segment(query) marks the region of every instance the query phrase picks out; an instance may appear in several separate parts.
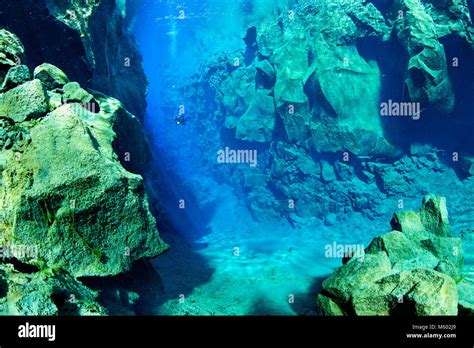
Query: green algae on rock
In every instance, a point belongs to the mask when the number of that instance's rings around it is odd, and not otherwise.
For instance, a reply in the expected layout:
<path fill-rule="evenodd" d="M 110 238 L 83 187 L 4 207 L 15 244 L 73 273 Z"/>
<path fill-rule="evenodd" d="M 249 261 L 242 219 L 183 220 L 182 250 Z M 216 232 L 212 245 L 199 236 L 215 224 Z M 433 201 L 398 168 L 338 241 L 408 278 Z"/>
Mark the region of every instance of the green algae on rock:
<path fill-rule="evenodd" d="M 94 99 L 92 95 L 82 88 L 80 86 L 77 82 L 70 82 L 63 86 L 63 100 L 65 103 L 76 102 L 83 104 L 85 104 L 89 103 Z"/>
<path fill-rule="evenodd" d="M 9 69 L 7 75 L 6 75 L 1 88 L 0 91 L 5 91 L 11 89 L 20 85 L 30 80 L 31 80 L 31 75 L 29 70 L 26 65 L 19 65 L 13 67 Z"/>
<path fill-rule="evenodd" d="M 396 213 L 391 225 L 395 230 L 373 239 L 365 251 L 365 255 L 353 258 L 323 282 L 321 292 L 316 299 L 322 315 L 458 315 L 458 295 L 457 282 L 461 280 L 463 261 L 463 252 L 460 239 L 450 236 L 445 198 L 432 195 L 425 196 L 419 212 Z"/>
<path fill-rule="evenodd" d="M 112 146 L 114 134 L 112 128 L 104 129 L 104 124 L 112 115 L 91 113 L 78 104 L 61 106 L 43 118 L 41 122 L 30 129 L 31 142 L 19 159 L 12 153 L 7 156 L 7 166 L 3 173 L 1 198 L 6 222 L 10 222 L 11 228 L 6 231 L 7 241 L 18 240 L 25 244 L 40 244 L 40 259 L 50 266 L 63 263 L 63 268 L 75 276 L 114 275 L 126 270 L 134 260 L 144 257 L 154 257 L 165 251 L 167 247 L 159 238 L 154 219 L 150 214 L 142 178 L 125 170 L 115 158 Z"/>
<path fill-rule="evenodd" d="M 71 82 L 62 70 L 46 62 L 34 70 L 34 79 L 30 81 L 29 70 L 23 66 L 9 68 L 4 82 L 5 92 L 0 95 L 0 222 L 0 245 L 11 247 L 20 245 L 37 247 L 38 253 L 33 256 L 21 254 L 0 260 L 0 314 L 17 315 L 105 315 L 107 311 L 97 300 L 97 293 L 78 281 L 79 277 L 109 277 L 128 271 L 135 261 L 158 256 L 168 250 L 166 243 L 160 238 L 155 219 L 150 212 L 142 176 L 138 175 L 149 159 L 149 150 L 138 119 L 129 113 L 120 101 L 94 91 L 90 93 L 75 82 Z M 97 108 L 91 109 L 89 104 L 96 104 Z"/>
<path fill-rule="evenodd" d="M 51 274 L 39 269 L 33 272 L 27 273 L 16 270 L 13 264 L 0 264 L 0 288 L 4 288 L 4 292 L 0 291 L 0 315 L 21 315 L 30 316 L 35 315 L 39 316 L 74 315 L 90 316 L 107 315 L 107 310 L 97 302 L 98 293 L 90 289 L 77 280 L 66 272 L 55 272 Z"/>
<path fill-rule="evenodd" d="M 23 45 L 16 35 L 4 29 L 0 29 L 0 81 L 3 81 L 4 77 L 9 68 L 17 65 L 23 59 L 25 50 Z"/>
<path fill-rule="evenodd" d="M 49 111 L 48 96 L 41 81 L 36 79 L 24 83 L 0 95 L 0 114 L 1 114 L 10 118 L 16 122 L 21 122 L 38 118 L 44 116 Z"/>
<path fill-rule="evenodd" d="M 65 73 L 61 69 L 51 64 L 45 63 L 35 68 L 34 73 L 34 78 L 41 80 L 43 84 L 48 91 L 53 90 L 56 88 L 61 88 L 70 81 L 69 80 Z"/>

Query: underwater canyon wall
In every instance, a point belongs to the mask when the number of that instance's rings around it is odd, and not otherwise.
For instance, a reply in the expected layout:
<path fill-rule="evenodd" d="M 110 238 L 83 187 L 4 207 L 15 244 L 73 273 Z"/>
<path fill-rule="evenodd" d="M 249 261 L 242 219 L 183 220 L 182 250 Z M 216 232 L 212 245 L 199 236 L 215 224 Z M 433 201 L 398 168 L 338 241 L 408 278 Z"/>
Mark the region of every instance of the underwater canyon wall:
<path fill-rule="evenodd" d="M 210 57 L 202 67 L 201 73 L 182 85 L 181 94 L 187 98 L 186 106 L 197 115 L 201 149 L 216 149 L 206 152 L 205 165 L 213 169 L 221 180 L 232 184 L 242 196 L 257 219 L 285 215 L 296 224 L 315 217 L 331 225 L 344 219 L 348 212 L 358 212 L 370 219 L 389 214 L 400 200 L 412 200 L 433 191 L 433 186 L 443 192 L 474 175 L 471 133 L 474 129 L 472 118 L 459 105 L 470 108 L 462 94 L 472 91 L 472 84 L 461 88 L 457 69 L 472 68 L 468 60 L 458 62 L 463 53 L 473 51 L 473 28 L 467 1 L 422 1 L 404 0 L 381 2 L 327 0 L 321 2 L 301 1 L 287 11 L 267 16 L 243 33 L 242 49 L 234 52 L 223 52 Z M 220 166 L 216 154 L 227 148 L 241 151 L 240 155 L 245 156 L 252 151 L 258 151 L 257 170 L 248 165 Z M 453 50 L 451 42 L 459 43 L 459 50 Z M 174 96 L 170 96 L 168 104 L 173 105 Z M 393 60 L 391 54 L 405 59 Z"/>
<path fill-rule="evenodd" d="M 0 315 L 83 315 L 136 314 L 135 305 L 141 301 L 143 286 L 138 279 L 149 276 L 147 287 L 158 284 L 160 280 L 146 260 L 160 255 L 169 249 L 160 237 L 149 204 L 142 175 L 150 158 L 150 150 L 140 122 L 127 108 L 143 118 L 146 105 L 145 96 L 147 82 L 141 64 L 141 57 L 126 27 L 124 1 L 50 1 L 3 1 L 0 17 L 0 34 L 0 243 L 2 252 L 0 266 Z M 101 92 L 121 97 L 126 105 L 120 101 Z M 135 280 L 131 272 L 142 275 Z"/>
<path fill-rule="evenodd" d="M 262 19 L 244 33 L 241 50 L 210 56 L 200 73 L 187 81 L 175 83 L 183 87 L 161 104 L 169 106 L 185 97 L 187 110 L 195 114 L 205 167 L 212 169 L 220 181 L 230 183 L 245 201 L 256 219 L 285 217 L 296 226 L 316 217 L 329 226 L 342 222 L 352 212 L 373 220 L 403 206 L 403 200 L 417 199 L 424 193 L 443 191 L 460 196 L 473 184 L 473 155 L 463 142 L 473 133 L 473 118 L 454 117 L 446 128 L 446 115 L 456 115 L 461 92 L 455 81 L 460 76 L 453 67 L 457 54 L 448 43 L 460 41 L 465 49 L 472 51 L 472 23 L 464 1 L 330 1 L 294 4 L 291 10 Z M 102 0 L 92 1 L 81 0 L 7 1 L 0 14 L 0 26 L 9 29 L 0 34 L 1 120 L 1 214 L 2 244 L 41 245 L 39 257 L 13 257 L 0 264 L 0 314 L 132 314 L 140 295 L 135 290 L 116 291 L 124 283 L 140 282 L 127 271 L 132 267 L 147 267 L 143 259 L 161 254 L 168 248 L 158 236 L 141 177 L 150 155 L 138 121 L 127 110 L 143 120 L 145 108 L 146 81 L 139 53 L 126 29 L 134 21 L 123 1 Z M 391 285 L 402 283 L 401 292 L 419 275 L 426 283 L 440 283 L 440 288 L 449 290 L 444 314 L 456 313 L 453 281 L 438 273 L 407 270 L 388 277 L 397 262 L 383 255 L 392 243 L 413 244 L 394 230 L 371 244 L 368 260 L 382 264 L 380 275 Z M 370 289 L 356 289 L 360 301 L 348 310 L 345 295 L 339 296 L 339 284 L 346 290 L 347 279 L 336 274 L 319 300 L 329 305 L 328 314 L 366 313 L 367 294 L 379 294 L 380 313 L 387 313 L 398 298 L 386 296 L 378 283 L 367 284 Z M 237 166 L 220 166 L 215 155 L 225 148 L 258 152 L 258 161 Z M 468 201 L 449 210 L 459 219 L 470 218 Z M 380 55 L 382 49 L 404 54 L 405 60 L 393 61 Z M 378 268 L 369 263 L 361 273 L 350 269 L 348 278 L 368 275 Z M 446 261 L 421 250 L 431 266 Z M 101 289 L 109 305 L 106 309 L 94 289 Z M 386 91 L 399 83 L 400 94 L 390 95 Z M 387 117 L 408 111 L 404 118 Z M 439 235 L 427 239 L 439 244 Z M 425 246 L 438 252 L 439 245 Z M 355 234 L 350 225 L 346 235 Z M 381 114 L 384 102 L 387 116 Z"/>

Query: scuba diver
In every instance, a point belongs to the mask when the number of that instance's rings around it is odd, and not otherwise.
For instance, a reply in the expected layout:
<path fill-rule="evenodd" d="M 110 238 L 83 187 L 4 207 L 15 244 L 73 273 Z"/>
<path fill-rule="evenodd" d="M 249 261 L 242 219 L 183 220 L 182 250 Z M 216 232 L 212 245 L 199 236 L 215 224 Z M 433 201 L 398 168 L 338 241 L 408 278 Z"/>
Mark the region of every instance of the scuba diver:
<path fill-rule="evenodd" d="M 180 125 L 184 126 L 185 125 L 187 120 L 183 114 L 182 115 L 178 115 L 175 117 L 175 121 L 177 125 Z"/>

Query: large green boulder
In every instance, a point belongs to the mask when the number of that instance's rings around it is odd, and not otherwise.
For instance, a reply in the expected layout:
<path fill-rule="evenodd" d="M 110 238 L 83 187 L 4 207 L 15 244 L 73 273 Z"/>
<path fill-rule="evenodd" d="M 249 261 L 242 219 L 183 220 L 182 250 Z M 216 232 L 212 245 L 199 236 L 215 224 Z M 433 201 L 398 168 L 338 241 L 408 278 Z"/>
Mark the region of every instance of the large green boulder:
<path fill-rule="evenodd" d="M 392 228 L 408 235 L 410 239 L 419 239 L 427 236 L 427 233 L 436 235 L 442 237 L 446 237 L 451 235 L 445 198 L 436 196 L 431 194 L 424 197 L 422 203 L 422 208 L 418 211 L 403 211 L 395 213 L 391 223 Z"/>
<path fill-rule="evenodd" d="M 368 284 L 389 275 L 391 271 L 391 266 L 390 259 L 384 251 L 376 254 L 369 254 L 362 257 L 352 259 L 345 265 L 336 270 L 332 275 L 323 282 L 323 288 L 325 292 L 330 294 L 333 299 L 336 300 L 340 307 L 344 307 L 349 301 L 355 288 L 363 284 Z"/>
<path fill-rule="evenodd" d="M 391 226 L 396 230 L 374 238 L 366 249 L 364 257 L 354 258 L 338 269 L 322 283 L 322 290 L 316 300 L 322 315 L 406 315 L 456 315 L 458 311 L 458 291 L 456 282 L 461 281 L 464 258 L 460 239 L 445 234 L 449 233 L 448 217 L 445 198 L 429 194 L 423 200 L 422 208 L 417 212 L 397 212 Z"/>
<path fill-rule="evenodd" d="M 420 211 L 420 217 L 423 224 L 426 230 L 437 235 L 437 236 L 444 237 L 450 236 L 451 234 L 449 223 L 448 214 L 445 197 L 438 197 L 432 194 L 424 197 L 422 204 L 422 207 Z"/>
<path fill-rule="evenodd" d="M 114 151 L 113 144 L 117 137 L 112 124 L 121 118 L 104 110 L 99 114 L 91 113 L 79 104 L 66 104 L 53 111 L 30 129 L 31 143 L 20 157 L 8 152 L 0 188 L 1 225 L 0 243 L 19 243 L 27 245 L 38 245 L 40 251 L 37 260 L 24 260 L 30 263 L 43 263 L 49 267 L 59 267 L 76 277 L 115 275 L 129 269 L 132 262 L 141 258 L 158 256 L 169 248 L 159 237 L 154 218 L 149 211 L 148 202 L 141 176 L 131 173 L 124 169 Z"/>
<path fill-rule="evenodd" d="M 0 115 L 6 116 L 17 122 L 21 122 L 28 120 L 35 119 L 45 115 L 49 110 L 48 96 L 40 80 L 34 80 L 24 83 L 19 86 L 12 89 L 3 94 L 0 94 Z"/>
<path fill-rule="evenodd" d="M 439 260 L 436 256 L 424 249 L 415 242 L 408 239 L 406 235 L 398 231 L 392 231 L 384 235 L 374 238 L 366 250 L 366 253 L 374 253 L 382 251 L 386 252 L 392 265 L 393 269 L 398 271 L 410 269 L 425 268 L 433 269 L 438 265 Z"/>
<path fill-rule="evenodd" d="M 464 253 L 462 247 L 461 239 L 451 235 L 445 198 L 430 194 L 423 198 L 422 205 L 419 211 L 405 211 L 395 213 L 391 223 L 392 228 L 403 233 L 413 246 L 410 247 L 414 250 L 417 250 L 418 260 L 422 260 L 428 251 L 437 260 L 436 269 L 451 276 L 455 281 L 460 280 L 464 263 Z M 432 262 L 424 262 L 425 266 L 431 269 Z M 401 253 L 395 253 L 391 255 L 398 255 Z"/>
<path fill-rule="evenodd" d="M 420 316 L 441 315 L 457 315 L 458 309 L 458 295 L 455 282 L 448 276 L 442 273 L 431 270 L 421 269 L 417 269 L 402 272 L 391 275 L 377 281 L 365 287 L 361 286 L 352 294 L 351 303 L 355 315 L 363 316 L 386 315 L 416 315 Z"/>
<path fill-rule="evenodd" d="M 43 84 L 48 91 L 58 88 L 61 88 L 69 82 L 69 79 L 63 71 L 57 67 L 49 63 L 45 63 L 35 68 L 34 73 L 34 78 L 41 80 Z"/>

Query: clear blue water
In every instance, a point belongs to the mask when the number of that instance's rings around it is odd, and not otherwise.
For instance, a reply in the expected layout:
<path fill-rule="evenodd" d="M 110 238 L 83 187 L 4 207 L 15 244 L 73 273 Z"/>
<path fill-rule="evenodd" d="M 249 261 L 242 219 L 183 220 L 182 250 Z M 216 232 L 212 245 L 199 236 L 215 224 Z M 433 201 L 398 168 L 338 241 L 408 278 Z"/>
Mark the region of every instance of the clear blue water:
<path fill-rule="evenodd" d="M 157 294 L 156 311 L 165 315 L 200 314 L 233 315 L 264 314 L 314 314 L 314 297 L 322 280 L 341 264 L 341 259 L 324 257 L 324 245 L 333 243 L 366 244 L 375 236 L 388 230 L 391 216 L 396 207 L 395 200 L 384 202 L 380 215 L 369 219 L 362 214 L 354 213 L 330 226 L 317 219 L 297 228 L 284 218 L 273 218 L 255 222 L 241 196 L 245 193 L 218 180 L 210 169 L 202 165 L 203 154 L 198 146 L 199 136 L 197 112 L 198 105 L 184 104 L 188 120 L 185 126 L 175 124 L 175 118 L 186 99 L 180 92 L 180 87 L 193 75 L 200 72 L 204 62 L 215 53 L 231 51 L 244 47 L 242 39 L 249 24 L 263 18 L 286 3 L 269 0 L 252 1 L 253 9 L 249 12 L 248 1 L 200 0 L 173 1 L 143 0 L 135 28 L 135 34 L 144 59 L 144 67 L 150 82 L 145 126 L 150 136 L 154 155 L 149 184 L 159 198 L 158 215 L 165 218 L 160 229 L 163 237 L 172 247 L 170 252 L 154 261 L 163 282 L 163 293 Z M 424 173 L 416 179 L 412 189 L 419 191 L 418 198 L 406 198 L 405 209 L 418 209 L 423 192 L 435 192 L 448 198 L 448 204 L 455 233 L 471 227 L 474 220 L 471 196 L 463 194 L 474 187 L 473 181 L 460 183 L 455 172 L 451 170 L 446 174 L 423 177 Z M 393 131 L 388 135 L 394 142 L 404 146 L 415 138 L 421 140 L 420 133 L 432 134 L 440 131 L 440 124 L 435 122 L 435 126 L 427 130 L 421 122 L 420 129 L 408 132 L 402 128 Z M 463 147 L 471 147 L 470 134 L 453 137 L 449 132 L 434 140 L 432 136 L 428 141 L 449 149 L 455 148 L 461 142 Z M 464 114 L 471 106 L 462 95 L 457 110 Z M 398 68 L 388 65 L 380 67 L 385 73 L 395 75 Z M 403 93 L 398 80 L 385 88 Z M 472 268 L 472 256 L 468 250 L 465 263 Z M 370 48 L 362 45 L 359 50 L 364 54 L 372 54 Z M 184 201 L 184 209 L 179 205 Z"/>

